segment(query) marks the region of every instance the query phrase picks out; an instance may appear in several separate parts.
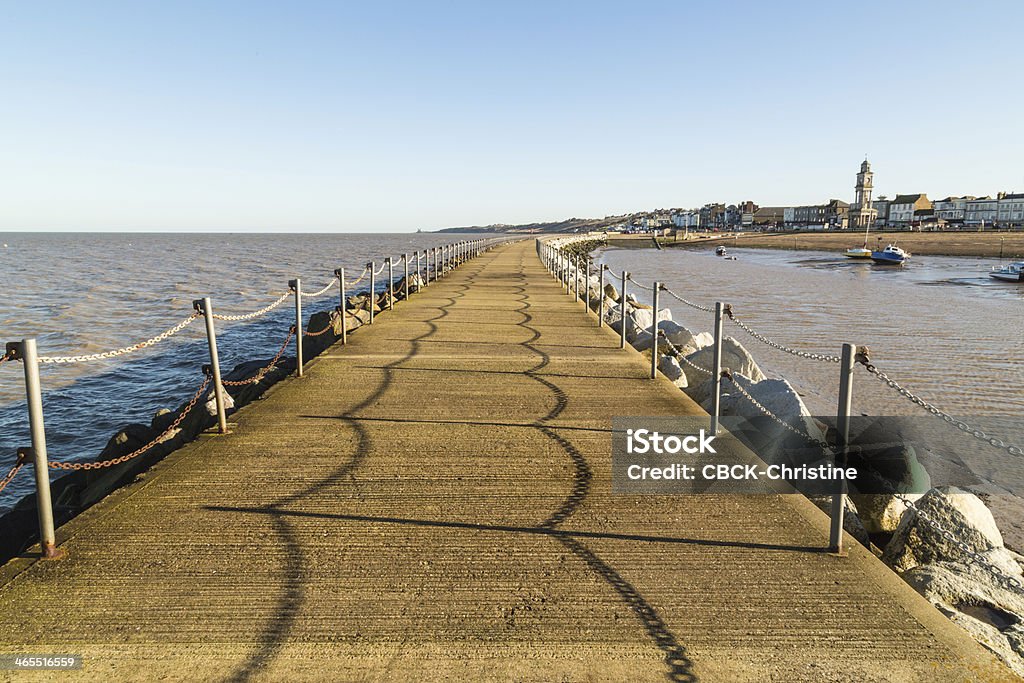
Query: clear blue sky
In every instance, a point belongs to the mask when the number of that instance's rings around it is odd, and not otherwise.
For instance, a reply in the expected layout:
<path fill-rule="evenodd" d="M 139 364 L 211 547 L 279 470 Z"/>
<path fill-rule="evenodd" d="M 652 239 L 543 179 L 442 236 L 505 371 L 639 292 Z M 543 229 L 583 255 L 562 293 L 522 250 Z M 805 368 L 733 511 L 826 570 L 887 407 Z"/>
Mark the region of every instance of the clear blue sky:
<path fill-rule="evenodd" d="M 0 230 L 295 230 L 384 231 L 556 219 L 751 199 L 763 205 L 819 202 L 832 197 L 852 200 L 855 171 L 866 152 L 876 171 L 876 194 L 925 191 L 932 197 L 1024 189 L 1024 2 L 573 2 L 140 2 L 17 2 L 0 3 L 0 150 Z"/>

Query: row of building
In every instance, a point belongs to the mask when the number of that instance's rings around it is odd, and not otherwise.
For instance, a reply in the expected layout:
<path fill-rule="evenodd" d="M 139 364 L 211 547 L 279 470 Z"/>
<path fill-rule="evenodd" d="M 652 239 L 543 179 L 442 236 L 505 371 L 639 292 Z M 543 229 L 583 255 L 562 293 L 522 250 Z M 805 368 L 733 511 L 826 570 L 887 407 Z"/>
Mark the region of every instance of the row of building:
<path fill-rule="evenodd" d="M 891 199 L 884 195 L 872 200 L 873 176 L 867 159 L 861 165 L 857 178 L 853 204 L 834 198 L 822 204 L 801 206 L 759 206 L 750 200 L 736 204 L 711 203 L 693 210 L 676 209 L 645 214 L 634 220 L 632 227 L 636 229 L 653 230 L 672 226 L 687 229 L 764 229 L 801 228 L 828 230 L 873 227 L 887 227 L 899 229 L 953 229 L 964 227 L 1024 228 L 1024 194 L 999 192 L 995 197 L 953 196 L 933 201 L 924 193 L 898 194 Z"/>

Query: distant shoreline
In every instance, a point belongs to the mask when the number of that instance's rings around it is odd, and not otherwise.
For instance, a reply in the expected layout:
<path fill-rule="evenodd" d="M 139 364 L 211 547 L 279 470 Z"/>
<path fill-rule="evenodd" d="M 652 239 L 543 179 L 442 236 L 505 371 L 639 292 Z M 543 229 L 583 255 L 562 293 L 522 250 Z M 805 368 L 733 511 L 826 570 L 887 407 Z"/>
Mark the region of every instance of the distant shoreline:
<path fill-rule="evenodd" d="M 893 242 L 914 254 L 928 255 L 998 257 L 1002 246 L 1003 258 L 1018 260 L 1024 258 L 1024 232 L 909 232 L 871 232 L 867 240 L 869 248 L 879 248 Z M 793 250 L 817 250 L 841 252 L 864 244 L 864 234 L 852 231 L 821 233 L 698 233 L 687 240 L 667 238 L 659 238 L 659 243 L 665 246 L 689 248 L 702 245 L 722 243 L 739 247 Z"/>

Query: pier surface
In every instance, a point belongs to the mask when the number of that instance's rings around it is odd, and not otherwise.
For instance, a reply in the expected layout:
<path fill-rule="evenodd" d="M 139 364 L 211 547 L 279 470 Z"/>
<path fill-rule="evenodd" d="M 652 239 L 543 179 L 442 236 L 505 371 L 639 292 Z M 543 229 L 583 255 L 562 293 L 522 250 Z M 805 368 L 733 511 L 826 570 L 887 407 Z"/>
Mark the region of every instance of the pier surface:
<path fill-rule="evenodd" d="M 802 496 L 627 496 L 610 494 L 611 416 L 701 414 L 700 408 L 664 378 L 648 379 L 648 361 L 633 350 L 618 350 L 618 339 L 549 278 L 528 240 L 492 250 L 460 267 L 308 364 L 305 378 L 286 380 L 236 415 L 232 434 L 204 437 L 166 458 L 140 481 L 112 495 L 57 531 L 65 560 L 15 559 L 0 570 L 0 653 L 63 653 L 83 656 L 82 670 L 33 674 L 0 670 L 0 680 L 362 681 L 465 680 L 565 681 L 764 680 L 892 681 L 999 680 L 1010 676 L 992 657 L 861 547 L 840 558 L 821 551 L 828 537 L 827 518 Z"/>

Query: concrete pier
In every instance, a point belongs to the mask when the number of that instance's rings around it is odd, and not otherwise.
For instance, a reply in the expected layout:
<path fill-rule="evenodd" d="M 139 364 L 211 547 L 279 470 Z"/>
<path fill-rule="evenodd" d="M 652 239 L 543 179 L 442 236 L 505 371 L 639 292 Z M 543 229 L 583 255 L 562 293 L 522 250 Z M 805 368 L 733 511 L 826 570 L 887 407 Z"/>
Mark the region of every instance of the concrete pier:
<path fill-rule="evenodd" d="M 665 681 L 860 681 L 1011 680 L 996 660 L 856 543 L 846 558 L 827 554 L 828 519 L 802 496 L 613 496 L 610 491 L 611 416 L 701 414 L 701 409 L 663 377 L 648 379 L 648 362 L 566 295 L 540 264 L 530 240 L 491 250 L 418 293 L 307 365 L 304 377 L 287 379 L 235 417 L 231 434 L 204 436 L 57 531 L 63 561 L 41 561 L 29 554 L 0 568 L 0 652 L 81 654 L 83 669 L 56 673 L 0 672 L 4 680 L 362 681 L 367 680 Z"/>

